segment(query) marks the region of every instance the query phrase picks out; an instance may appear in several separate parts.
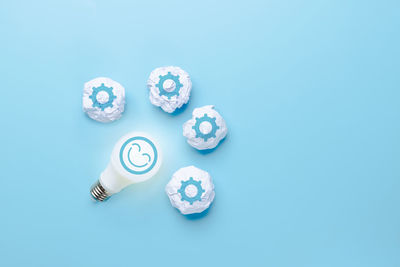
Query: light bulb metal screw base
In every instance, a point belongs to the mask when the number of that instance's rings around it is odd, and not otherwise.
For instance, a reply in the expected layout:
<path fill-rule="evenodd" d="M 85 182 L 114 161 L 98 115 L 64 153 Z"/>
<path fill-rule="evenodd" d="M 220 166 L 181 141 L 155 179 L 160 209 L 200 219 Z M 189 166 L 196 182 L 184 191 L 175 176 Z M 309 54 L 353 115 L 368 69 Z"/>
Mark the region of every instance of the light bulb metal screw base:
<path fill-rule="evenodd" d="M 101 185 L 99 181 L 97 181 L 92 187 L 90 192 L 92 197 L 97 201 L 101 201 L 101 202 L 106 200 L 112 195 L 108 192 L 107 192 L 105 188 Z"/>

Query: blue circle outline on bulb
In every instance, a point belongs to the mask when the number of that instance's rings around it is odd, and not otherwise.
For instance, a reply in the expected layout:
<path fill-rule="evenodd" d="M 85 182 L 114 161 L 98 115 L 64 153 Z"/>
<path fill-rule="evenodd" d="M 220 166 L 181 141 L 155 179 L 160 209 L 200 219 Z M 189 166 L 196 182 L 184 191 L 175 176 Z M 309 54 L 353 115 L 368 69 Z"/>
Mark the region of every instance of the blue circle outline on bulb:
<path fill-rule="evenodd" d="M 124 142 L 124 143 L 121 147 L 119 156 L 121 164 L 124 168 L 124 169 L 133 174 L 140 175 L 140 174 L 144 174 L 152 170 L 156 163 L 158 159 L 158 153 L 156 148 L 153 142 L 147 138 L 142 136 L 136 136 L 131 138 L 130 138 Z M 152 164 L 146 169 L 142 171 L 136 171 L 129 168 L 125 163 L 123 159 L 123 152 L 126 146 L 130 143 L 135 140 L 139 140 L 144 141 L 149 144 L 152 148 L 154 152 L 154 159 Z M 129 156 L 128 159 L 132 165 L 137 166 L 131 162 Z M 136 167 L 140 167 L 142 166 L 138 166 Z M 149 155 L 146 153 L 145 153 L 145 154 Z"/>

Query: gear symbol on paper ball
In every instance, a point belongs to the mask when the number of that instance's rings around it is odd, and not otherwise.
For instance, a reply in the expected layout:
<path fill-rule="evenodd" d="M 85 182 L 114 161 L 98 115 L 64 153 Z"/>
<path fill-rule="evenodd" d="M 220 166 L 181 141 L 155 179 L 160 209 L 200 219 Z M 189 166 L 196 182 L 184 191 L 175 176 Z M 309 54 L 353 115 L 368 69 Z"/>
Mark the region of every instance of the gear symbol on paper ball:
<path fill-rule="evenodd" d="M 195 201 L 201 201 L 201 196 L 205 191 L 201 186 L 201 181 L 195 181 L 191 176 L 190 179 L 186 181 L 181 181 L 181 186 L 179 190 L 178 191 L 181 195 L 181 201 L 186 201 L 190 203 L 192 206 Z M 192 197 L 188 196 L 186 193 L 186 188 L 191 185 L 192 185 L 196 187 L 197 191 L 196 195 Z"/>
<path fill-rule="evenodd" d="M 217 137 L 216 136 L 216 131 L 220 128 L 216 123 L 216 118 L 214 118 L 208 117 L 207 113 L 205 113 L 203 117 L 197 118 L 196 117 L 196 122 L 194 126 L 192 126 L 192 129 L 194 129 L 196 133 L 196 138 L 202 138 L 206 143 L 208 139 Z M 211 125 L 211 130 L 207 133 L 203 133 L 200 128 L 200 125 L 205 122 L 208 123 Z"/>
<path fill-rule="evenodd" d="M 169 72 L 165 75 L 160 75 L 159 77 L 160 79 L 158 84 L 156 84 L 156 87 L 158 87 L 160 96 L 165 96 L 169 99 L 174 96 L 178 96 L 180 88 L 183 87 L 183 83 L 182 85 L 179 80 L 179 75 L 172 75 L 171 72 Z M 164 87 L 164 82 L 166 81 L 169 80 L 173 81 L 175 88 L 171 91 L 166 90 Z"/>
<path fill-rule="evenodd" d="M 113 102 L 116 97 L 113 92 L 113 88 L 105 86 L 102 82 L 101 86 L 92 88 L 93 92 L 92 93 L 89 97 L 92 101 L 93 103 L 92 107 L 99 107 L 103 112 L 105 108 L 109 107 L 113 107 Z M 99 100 L 98 96 L 102 97 Z M 103 94 L 103 97 L 102 95 L 98 94 Z"/>

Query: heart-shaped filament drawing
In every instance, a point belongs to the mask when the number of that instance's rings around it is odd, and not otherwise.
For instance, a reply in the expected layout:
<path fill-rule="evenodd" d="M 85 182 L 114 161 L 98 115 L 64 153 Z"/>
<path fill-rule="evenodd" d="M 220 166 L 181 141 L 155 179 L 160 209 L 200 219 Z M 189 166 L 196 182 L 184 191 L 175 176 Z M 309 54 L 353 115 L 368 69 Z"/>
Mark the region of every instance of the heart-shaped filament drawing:
<path fill-rule="evenodd" d="M 145 163 L 141 165 L 136 164 L 131 161 L 131 151 L 135 145 L 136 146 L 138 147 L 138 152 L 142 151 L 141 150 L 141 146 L 139 144 L 135 143 L 133 143 L 130 148 L 128 152 L 128 159 L 130 163 L 134 166 L 138 168 L 142 168 L 149 164 L 151 160 L 151 156 L 147 153 L 142 153 L 141 155 L 148 158 L 148 161 Z"/>

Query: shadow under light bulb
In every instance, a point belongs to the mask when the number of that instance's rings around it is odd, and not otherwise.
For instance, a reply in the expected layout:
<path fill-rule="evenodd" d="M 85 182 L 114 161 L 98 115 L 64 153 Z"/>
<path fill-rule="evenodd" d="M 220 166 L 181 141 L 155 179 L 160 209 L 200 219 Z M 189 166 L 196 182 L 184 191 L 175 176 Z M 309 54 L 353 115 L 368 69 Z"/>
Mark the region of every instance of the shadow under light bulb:
<path fill-rule="evenodd" d="M 144 133 L 133 132 L 122 137 L 116 144 L 113 149 L 110 161 L 105 170 L 101 173 L 100 178 L 93 186 L 91 189 L 91 194 L 94 199 L 98 201 L 104 201 L 113 194 L 117 193 L 130 184 L 142 182 L 147 180 L 154 176 L 159 170 L 161 163 L 161 156 L 159 147 L 153 139 Z"/>

